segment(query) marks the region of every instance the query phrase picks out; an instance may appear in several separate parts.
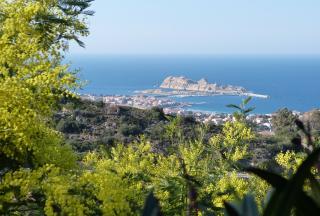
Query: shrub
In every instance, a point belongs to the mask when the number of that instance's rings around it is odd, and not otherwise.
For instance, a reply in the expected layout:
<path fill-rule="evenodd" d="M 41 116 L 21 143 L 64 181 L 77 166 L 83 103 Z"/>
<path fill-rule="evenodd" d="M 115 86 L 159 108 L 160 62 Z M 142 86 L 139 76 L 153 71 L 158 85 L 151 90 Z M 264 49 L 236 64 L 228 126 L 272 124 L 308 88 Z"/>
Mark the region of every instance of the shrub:
<path fill-rule="evenodd" d="M 273 130 L 278 137 L 283 138 L 290 142 L 292 138 L 296 135 L 297 131 L 297 129 L 295 125 L 295 121 L 297 118 L 297 116 L 293 114 L 294 113 L 286 108 L 283 109 L 281 109 L 274 114 L 272 118 L 272 122 Z"/>
<path fill-rule="evenodd" d="M 61 119 L 58 123 L 56 127 L 57 130 L 62 132 L 65 133 L 80 133 L 85 127 L 85 125 L 81 124 L 78 122 L 70 118 L 66 118 L 68 119 Z"/>
<path fill-rule="evenodd" d="M 137 135 L 141 133 L 142 131 L 141 127 L 140 127 L 136 125 L 132 125 L 122 124 L 119 129 L 120 133 L 124 136 Z"/>

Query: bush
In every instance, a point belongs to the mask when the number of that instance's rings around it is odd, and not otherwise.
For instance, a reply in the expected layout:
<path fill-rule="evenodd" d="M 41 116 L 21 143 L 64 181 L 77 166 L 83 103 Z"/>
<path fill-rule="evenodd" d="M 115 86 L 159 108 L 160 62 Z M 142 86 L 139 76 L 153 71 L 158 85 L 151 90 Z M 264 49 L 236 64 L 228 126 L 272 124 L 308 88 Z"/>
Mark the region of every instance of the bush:
<path fill-rule="evenodd" d="M 150 116 L 151 120 L 154 120 L 161 121 L 166 119 L 165 115 L 162 108 L 158 107 L 153 107 L 150 111 Z"/>
<path fill-rule="evenodd" d="M 130 125 L 125 124 L 121 125 L 119 130 L 122 135 L 125 136 L 133 135 L 137 135 L 141 133 L 142 133 L 142 128 L 137 125 Z"/>
<path fill-rule="evenodd" d="M 69 118 L 67 119 L 61 119 L 58 123 L 56 127 L 57 130 L 64 133 L 80 133 L 85 127 L 85 125 L 81 124 L 75 120 Z"/>
<path fill-rule="evenodd" d="M 277 136 L 281 138 L 285 138 L 290 142 L 292 138 L 296 135 L 297 131 L 297 127 L 295 125 L 295 121 L 297 120 L 297 116 L 293 114 L 294 113 L 286 108 L 283 109 L 281 109 L 275 113 L 275 114 L 272 118 L 272 122 L 273 130 Z"/>
<path fill-rule="evenodd" d="M 96 145 L 98 144 L 91 142 L 87 141 L 73 140 L 71 139 L 66 142 L 78 153 L 85 153 L 87 152 L 96 150 L 98 146 Z"/>
<path fill-rule="evenodd" d="M 116 140 L 114 136 L 110 135 L 106 135 L 102 137 L 101 137 L 98 142 L 98 143 L 103 145 L 107 147 L 109 146 L 113 146 L 115 144 Z"/>

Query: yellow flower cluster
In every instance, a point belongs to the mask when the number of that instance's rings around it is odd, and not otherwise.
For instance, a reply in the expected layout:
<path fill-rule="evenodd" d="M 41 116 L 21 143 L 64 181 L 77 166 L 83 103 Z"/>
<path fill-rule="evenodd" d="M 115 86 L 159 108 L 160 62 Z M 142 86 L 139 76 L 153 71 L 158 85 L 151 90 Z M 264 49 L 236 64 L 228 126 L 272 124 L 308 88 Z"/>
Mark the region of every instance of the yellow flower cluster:
<path fill-rule="evenodd" d="M 302 163 L 306 157 L 306 154 L 296 153 L 293 151 L 285 151 L 287 152 L 282 152 L 276 155 L 275 159 L 278 164 L 283 168 L 286 176 L 288 177 L 296 172 L 298 168 Z"/>
<path fill-rule="evenodd" d="M 250 139 L 251 141 L 254 137 L 254 134 L 251 129 L 241 122 L 228 122 L 224 125 L 222 133 L 215 136 L 211 138 L 211 143 L 214 148 L 218 151 L 221 151 L 224 157 L 231 161 L 235 162 L 246 157 L 248 154 L 247 150 Z"/>
<path fill-rule="evenodd" d="M 60 35 L 70 36 L 74 33 L 86 36 L 87 32 L 79 33 L 77 29 L 84 26 L 83 20 L 79 20 L 77 16 L 69 15 L 62 13 L 58 0 L 0 0 L 0 7 L 0 137 L 0 153 L 1 161 L 6 163 L 0 165 L 1 170 L 6 172 L 6 176 L 1 176 L 0 191 L 0 214 L 24 215 L 11 206 L 21 207 L 24 203 L 37 206 L 34 211 L 42 215 L 57 215 L 57 211 L 62 215 L 85 215 L 86 208 L 79 197 L 70 193 L 71 188 L 77 188 L 72 172 L 64 172 L 68 170 L 76 170 L 76 157 L 71 148 L 63 143 L 62 136 L 50 127 L 52 114 L 57 103 L 63 97 L 74 97 L 72 90 L 78 86 L 76 76 L 68 70 L 68 65 L 62 65 L 62 51 L 66 50 L 65 41 L 59 39 Z M 50 17 L 55 17 L 65 22 L 55 22 L 49 23 Z"/>
<path fill-rule="evenodd" d="M 37 25 L 37 17 L 44 14 L 50 14 L 53 9 L 48 6 L 52 6 L 57 2 L 53 0 L 37 1 L 18 0 L 10 1 L 5 0 L 0 2 L 0 82 L 0 153 L 5 156 L 25 164 L 28 157 L 32 154 L 31 159 L 33 163 L 40 165 L 46 162 L 54 162 L 54 156 L 48 151 L 63 153 L 66 149 L 57 150 L 61 144 L 61 140 L 58 133 L 48 127 L 53 107 L 58 99 L 67 96 L 73 96 L 70 90 L 77 86 L 75 75 L 67 71 L 68 66 L 60 64 L 61 59 L 61 55 L 58 49 L 60 42 L 48 44 L 44 42 L 44 38 L 51 37 L 50 35 L 44 35 L 45 32 L 41 31 Z M 50 29 L 52 35 L 58 35 L 60 30 L 56 29 Z"/>

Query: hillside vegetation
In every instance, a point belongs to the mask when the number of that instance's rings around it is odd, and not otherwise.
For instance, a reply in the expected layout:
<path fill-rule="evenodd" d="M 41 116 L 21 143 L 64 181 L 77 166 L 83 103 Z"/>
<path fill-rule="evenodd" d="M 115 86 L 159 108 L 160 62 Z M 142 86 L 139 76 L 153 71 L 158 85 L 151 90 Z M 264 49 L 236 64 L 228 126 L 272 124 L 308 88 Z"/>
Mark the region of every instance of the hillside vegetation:
<path fill-rule="evenodd" d="M 196 123 L 193 118 L 164 115 L 160 109 L 144 110 L 130 108 L 109 106 L 101 103 L 93 103 L 79 100 L 75 90 L 82 85 L 75 72 L 63 63 L 63 53 L 68 50 L 68 41 L 74 41 L 84 47 L 84 43 L 78 38 L 89 34 L 85 19 L 94 13 L 89 10 L 91 0 L 2 0 L 0 6 L 0 215 L 72 215 L 76 216 L 89 215 L 248 215 L 317 215 L 319 211 L 320 189 L 318 167 L 313 165 L 318 163 L 320 151 L 317 147 L 317 132 L 294 118 L 295 128 L 293 132 L 284 119 L 279 117 L 279 125 L 287 125 L 293 142 L 288 144 L 285 139 L 287 135 L 281 130 L 278 137 L 260 137 L 246 120 L 246 116 L 250 111 L 240 105 L 236 121 L 226 123 L 221 127 Z M 261 149 L 263 157 L 257 157 L 257 149 Z M 252 164 L 264 169 L 248 168 Z M 280 146 L 276 145 L 278 139 L 283 142 Z M 274 168 L 272 172 L 263 170 Z M 318 125 L 313 122 L 314 129 Z"/>

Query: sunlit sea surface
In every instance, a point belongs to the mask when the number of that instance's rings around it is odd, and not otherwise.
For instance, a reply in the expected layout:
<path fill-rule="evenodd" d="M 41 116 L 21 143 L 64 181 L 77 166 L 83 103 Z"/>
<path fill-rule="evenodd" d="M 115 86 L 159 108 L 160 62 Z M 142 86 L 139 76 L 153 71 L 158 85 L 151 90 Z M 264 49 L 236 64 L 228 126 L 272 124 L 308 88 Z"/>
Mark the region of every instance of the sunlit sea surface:
<path fill-rule="evenodd" d="M 269 99 L 254 98 L 251 104 L 256 107 L 255 113 L 271 113 L 285 107 L 290 109 L 304 112 L 316 108 L 320 107 L 320 56 L 247 56 L 243 57 L 235 56 L 121 56 L 99 55 L 73 55 L 68 57 L 68 62 L 71 62 L 73 67 L 81 70 L 79 77 L 83 80 L 88 80 L 88 84 L 79 93 L 84 93 L 110 95 L 133 95 L 135 90 L 142 90 L 158 87 L 166 76 L 184 76 L 196 80 L 205 78 L 210 82 L 216 82 L 223 85 L 230 84 L 244 87 L 248 90 L 256 93 L 270 95 Z M 196 103 L 187 109 L 215 112 L 233 112 L 226 105 L 232 103 L 239 104 L 242 98 L 238 96 L 216 96 L 212 97 L 195 97 L 173 98 L 175 100 Z"/>

